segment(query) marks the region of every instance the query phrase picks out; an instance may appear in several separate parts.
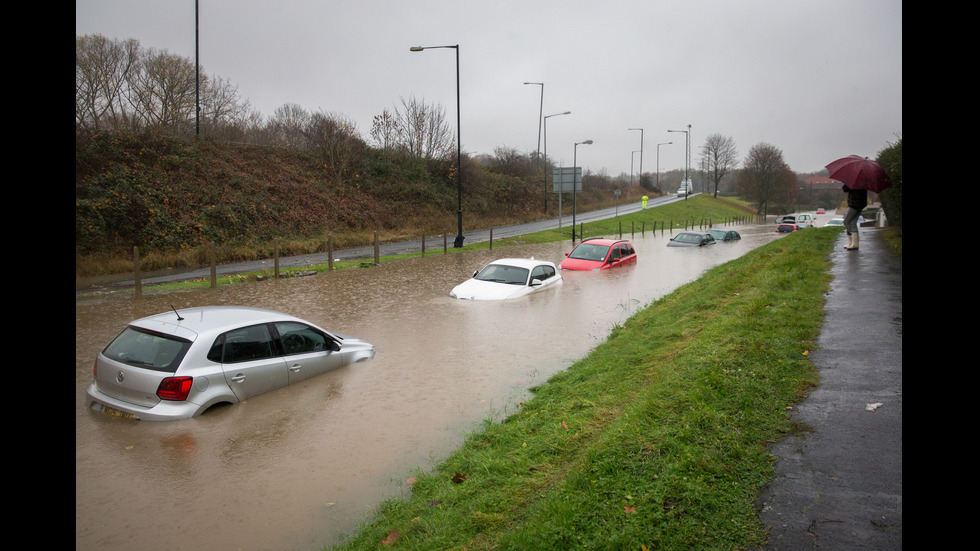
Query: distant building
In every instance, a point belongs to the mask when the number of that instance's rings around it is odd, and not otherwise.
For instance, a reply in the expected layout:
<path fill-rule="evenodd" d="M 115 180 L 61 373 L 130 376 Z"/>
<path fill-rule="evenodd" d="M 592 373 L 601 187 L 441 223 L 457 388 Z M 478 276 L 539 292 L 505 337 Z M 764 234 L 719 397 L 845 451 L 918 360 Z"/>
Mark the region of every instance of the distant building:
<path fill-rule="evenodd" d="M 811 191 L 819 191 L 830 190 L 839 191 L 841 188 L 842 182 L 826 177 L 817 176 L 815 177 L 808 177 L 806 180 L 806 184 Z"/>

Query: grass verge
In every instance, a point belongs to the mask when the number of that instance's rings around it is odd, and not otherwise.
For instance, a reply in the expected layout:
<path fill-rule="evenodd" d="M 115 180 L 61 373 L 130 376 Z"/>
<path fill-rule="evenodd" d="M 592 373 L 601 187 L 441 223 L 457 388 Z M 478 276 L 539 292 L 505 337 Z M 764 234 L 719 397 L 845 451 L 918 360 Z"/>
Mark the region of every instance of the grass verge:
<path fill-rule="evenodd" d="M 772 459 L 766 445 L 797 429 L 786 414 L 816 382 L 816 370 L 807 357 L 821 329 L 824 295 L 829 288 L 828 257 L 840 228 L 822 228 L 791 234 L 716 268 L 643 309 L 620 326 L 592 353 L 534 390 L 534 397 L 501 422 L 486 421 L 456 452 L 428 472 L 419 472 L 412 482 L 410 496 L 382 503 L 373 519 L 338 549 L 520 549 L 740 549 L 764 543 L 765 531 L 754 506 L 758 493 L 773 477 Z"/>

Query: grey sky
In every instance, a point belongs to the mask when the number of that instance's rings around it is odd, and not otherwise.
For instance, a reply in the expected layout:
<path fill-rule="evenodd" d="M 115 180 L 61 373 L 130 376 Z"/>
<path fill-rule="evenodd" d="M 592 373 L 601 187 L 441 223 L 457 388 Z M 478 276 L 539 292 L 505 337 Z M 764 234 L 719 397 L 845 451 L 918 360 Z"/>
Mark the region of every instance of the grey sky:
<path fill-rule="evenodd" d="M 571 110 L 572 114 L 548 119 L 547 152 L 559 164 L 572 165 L 573 143 L 591 139 L 595 144 L 578 146 L 578 165 L 613 176 L 630 172 L 632 152 L 640 149 L 640 132 L 628 128 L 643 128 L 643 171 L 656 171 L 657 143 L 674 142 L 660 148 L 660 170 L 684 168 L 684 134 L 666 132 L 691 127 L 692 163 L 708 134 L 719 133 L 734 138 L 742 159 L 753 145 L 764 142 L 783 150 L 785 161 L 797 172 L 817 171 L 834 159 L 853 153 L 871 157 L 902 133 L 902 1 L 896 0 L 619 0 L 200 0 L 200 63 L 207 74 L 227 79 L 266 118 L 280 105 L 293 102 L 309 110 L 341 114 L 353 120 L 368 141 L 372 117 L 412 96 L 442 105 L 454 123 L 456 111 L 455 52 L 450 48 L 411 53 L 409 47 L 459 45 L 462 145 L 465 152 L 490 154 L 500 145 L 526 152 L 537 150 L 541 87 L 523 82 L 544 82 L 544 115 Z M 194 0 L 76 0 L 76 35 L 101 34 L 111 39 L 137 39 L 143 47 L 163 49 L 194 60 Z M 639 172 L 639 153 L 633 168 Z"/>

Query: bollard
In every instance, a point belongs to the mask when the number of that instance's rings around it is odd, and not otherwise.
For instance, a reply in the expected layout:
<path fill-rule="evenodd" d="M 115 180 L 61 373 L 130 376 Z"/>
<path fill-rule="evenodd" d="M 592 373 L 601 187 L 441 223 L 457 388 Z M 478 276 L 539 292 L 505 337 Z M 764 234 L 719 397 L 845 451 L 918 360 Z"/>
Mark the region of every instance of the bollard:
<path fill-rule="evenodd" d="M 425 248 L 426 250 L 425 243 L 425 236 L 424 232 L 423 232 L 421 240 L 421 256 L 425 257 Z"/>
<path fill-rule="evenodd" d="M 333 271 L 333 259 L 332 255 L 333 249 L 333 239 L 332 234 L 328 236 L 327 251 L 328 271 Z"/>
<path fill-rule="evenodd" d="M 493 246 L 493 229 L 491 226 L 489 234 L 489 250 L 491 250 L 492 252 Z"/>
<path fill-rule="evenodd" d="M 377 230 L 374 233 L 374 265 L 380 265 L 380 253 L 379 236 Z"/>
<path fill-rule="evenodd" d="M 276 280 L 280 277 L 279 264 L 279 258 L 280 254 L 279 245 L 279 240 L 277 237 L 274 241 L 274 275 Z"/>

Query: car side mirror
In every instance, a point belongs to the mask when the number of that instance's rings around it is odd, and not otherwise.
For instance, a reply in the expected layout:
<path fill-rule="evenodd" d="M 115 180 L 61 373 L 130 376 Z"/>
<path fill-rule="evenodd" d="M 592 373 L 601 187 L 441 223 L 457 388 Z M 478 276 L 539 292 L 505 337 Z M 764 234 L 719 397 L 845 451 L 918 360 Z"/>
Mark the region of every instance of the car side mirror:
<path fill-rule="evenodd" d="M 328 342 L 328 350 L 336 352 L 341 350 L 340 342 L 336 341 L 337 340 L 330 339 Z"/>

